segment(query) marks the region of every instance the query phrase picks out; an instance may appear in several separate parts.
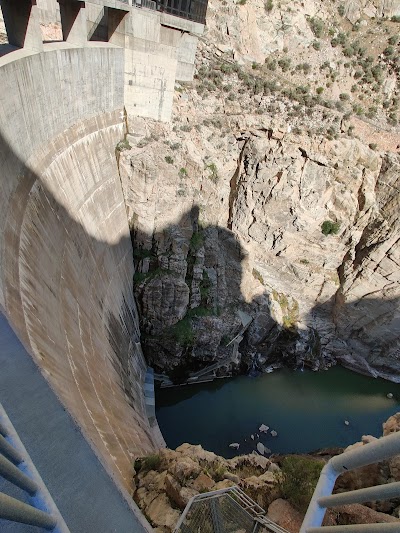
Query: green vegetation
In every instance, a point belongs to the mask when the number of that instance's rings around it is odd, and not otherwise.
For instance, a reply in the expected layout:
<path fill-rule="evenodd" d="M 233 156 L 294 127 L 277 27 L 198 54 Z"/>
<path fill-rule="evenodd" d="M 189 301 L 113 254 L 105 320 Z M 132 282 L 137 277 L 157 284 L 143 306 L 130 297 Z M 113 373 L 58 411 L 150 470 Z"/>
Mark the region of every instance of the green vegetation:
<path fill-rule="evenodd" d="M 168 164 L 172 164 L 174 163 L 174 159 L 171 156 L 167 155 L 166 157 L 165 155 L 165 160 Z"/>
<path fill-rule="evenodd" d="M 192 318 L 199 317 L 209 316 L 213 314 L 211 310 L 204 307 L 200 306 L 189 310 L 186 314 L 184 318 L 171 327 L 169 331 L 178 343 L 184 346 L 193 346 L 195 341 L 195 332 L 194 332 L 191 320 Z"/>
<path fill-rule="evenodd" d="M 148 281 L 156 277 L 159 277 L 163 275 L 170 274 L 171 274 L 171 271 L 163 269 L 159 267 L 155 269 L 146 273 L 136 272 L 135 273 L 133 277 L 133 280 L 135 284 L 139 284 L 144 281 Z"/>
<path fill-rule="evenodd" d="M 145 457 L 136 459 L 134 463 L 134 467 L 137 473 L 138 471 L 146 472 L 152 470 L 158 470 L 160 466 L 161 462 L 161 457 L 157 454 L 153 454 Z"/>
<path fill-rule="evenodd" d="M 193 252 L 195 252 L 199 250 L 203 245 L 204 241 L 204 236 L 202 231 L 198 231 L 193 233 L 190 241 L 190 247 Z"/>
<path fill-rule="evenodd" d="M 200 283 L 200 291 L 202 303 L 206 304 L 209 296 L 210 289 L 212 285 L 211 281 L 206 270 L 203 270 L 203 274 L 202 279 Z"/>
<path fill-rule="evenodd" d="M 272 11 L 273 7 L 273 0 L 266 0 L 264 4 L 265 10 L 268 13 Z"/>
<path fill-rule="evenodd" d="M 186 315 L 185 317 L 170 328 L 172 335 L 178 343 L 184 346 L 193 346 L 195 339 L 195 335 L 192 326 L 190 318 Z"/>
<path fill-rule="evenodd" d="M 180 178 L 184 178 L 188 176 L 188 174 L 186 168 L 182 168 L 184 167 L 180 168 L 179 172 L 179 176 Z"/>
<path fill-rule="evenodd" d="M 321 228 L 322 233 L 326 236 L 331 235 L 335 235 L 339 232 L 340 226 L 340 222 L 335 222 L 328 220 L 327 220 L 322 223 Z"/>
<path fill-rule="evenodd" d="M 283 325 L 285 329 L 293 331 L 296 327 L 299 317 L 299 309 L 298 302 L 293 298 L 291 298 L 291 303 L 288 299 L 286 295 L 282 293 L 279 293 L 273 289 L 272 294 L 273 299 L 278 302 L 281 308 L 283 316 Z"/>
<path fill-rule="evenodd" d="M 117 151 L 122 152 L 122 151 L 131 149 L 131 145 L 129 143 L 127 139 L 124 139 L 117 144 L 116 149 Z"/>
<path fill-rule="evenodd" d="M 218 171 L 217 167 L 215 163 L 211 163 L 207 165 L 206 168 L 209 172 L 209 174 L 208 176 L 211 181 L 216 184 L 218 181 L 219 180 Z"/>
<path fill-rule="evenodd" d="M 320 475 L 324 463 L 307 457 L 289 456 L 284 459 L 281 466 L 281 472 L 277 477 L 278 482 L 284 498 L 288 500 L 295 508 L 304 513 L 307 509 Z"/>
<path fill-rule="evenodd" d="M 252 274 L 255 279 L 257 279 L 260 283 L 264 285 L 264 281 L 262 276 L 260 272 L 257 269 L 253 268 L 252 270 Z"/>
<path fill-rule="evenodd" d="M 145 258 L 150 257 L 153 255 L 153 251 L 138 247 L 135 247 L 133 253 L 135 259 L 141 260 Z"/>
<path fill-rule="evenodd" d="M 394 53 L 395 51 L 393 46 L 389 46 L 385 48 L 383 52 L 385 56 L 389 57 L 394 55 Z"/>
<path fill-rule="evenodd" d="M 315 36 L 318 38 L 322 37 L 324 30 L 324 24 L 322 20 L 320 18 L 316 17 L 311 17 L 308 21 L 311 29 Z"/>

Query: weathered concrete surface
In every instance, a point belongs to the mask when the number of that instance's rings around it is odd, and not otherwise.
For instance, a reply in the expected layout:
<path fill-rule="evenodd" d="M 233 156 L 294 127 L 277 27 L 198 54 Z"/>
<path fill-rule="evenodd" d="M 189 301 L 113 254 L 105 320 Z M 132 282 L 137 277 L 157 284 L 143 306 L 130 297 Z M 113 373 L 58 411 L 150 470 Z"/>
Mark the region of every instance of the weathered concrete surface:
<path fill-rule="evenodd" d="M 168 122 L 171 118 L 175 81 L 193 81 L 195 55 L 197 47 L 198 36 L 203 33 L 204 25 L 167 14 L 145 9 L 139 9 L 114 0 L 90 0 L 79 11 L 82 24 L 75 22 L 67 40 L 72 44 L 84 47 L 87 39 L 108 41 L 125 49 L 124 88 L 124 102 L 128 117 L 140 116 Z M 40 0 L 35 8 L 37 13 L 37 24 L 42 23 L 42 34 L 46 35 L 60 25 L 60 9 L 57 0 Z M 119 13 L 122 18 L 114 32 L 110 31 L 114 27 L 111 18 Z M 41 34 L 37 31 L 38 43 L 41 47 Z M 109 7 L 117 7 L 119 11 L 114 10 L 104 11 Z M 66 4 L 67 11 L 71 9 L 71 4 Z"/>
<path fill-rule="evenodd" d="M 29 55 L 26 51 L 12 53 L 0 59 L 0 302 L 19 337 L 40 367 L 56 393 L 79 424 L 105 466 L 122 486 L 129 487 L 133 457 L 147 453 L 154 449 L 143 397 L 142 385 L 146 368 L 141 352 L 138 348 L 139 334 L 137 315 L 132 288 L 133 266 L 128 224 L 114 149 L 123 136 L 123 50 L 104 44 L 77 49 L 63 44 L 45 45 L 45 53 Z"/>

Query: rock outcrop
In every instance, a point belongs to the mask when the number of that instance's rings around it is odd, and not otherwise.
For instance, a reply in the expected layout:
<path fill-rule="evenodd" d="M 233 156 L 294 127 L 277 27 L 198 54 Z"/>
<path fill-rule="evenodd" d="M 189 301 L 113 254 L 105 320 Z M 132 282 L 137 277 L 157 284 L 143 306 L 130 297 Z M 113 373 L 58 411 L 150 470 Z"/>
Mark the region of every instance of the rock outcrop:
<path fill-rule="evenodd" d="M 294 488 L 298 483 L 298 478 L 292 469 L 297 460 L 302 474 L 311 483 L 307 470 L 308 466 L 317 462 L 323 463 L 344 450 L 322 450 L 313 456 L 274 456 L 269 459 L 255 453 L 236 457 L 228 460 L 204 449 L 199 445 L 182 444 L 175 450 L 164 449 L 157 455 L 149 456 L 135 461 L 134 487 L 135 485 L 134 499 L 154 526 L 158 527 L 157 532 L 168 533 L 173 530 L 175 525 L 190 499 L 197 494 L 234 486 L 238 486 L 250 497 L 266 510 L 268 518 L 292 533 L 298 533 L 304 517 L 304 509 L 308 504 L 307 500 L 300 502 Z M 377 501 L 362 505 L 357 504 L 345 505 L 328 510 L 323 523 L 324 526 L 377 523 L 400 523 L 399 517 L 400 501 L 392 499 L 385 502 Z M 352 491 L 365 487 L 389 483 L 400 479 L 399 461 L 395 458 L 391 460 L 361 468 L 341 475 L 335 486 L 334 492 Z M 383 424 L 383 435 L 397 431 L 400 417 L 399 412 Z M 365 445 L 378 439 L 374 436 L 366 435 L 358 442 L 348 447 L 345 451 Z M 287 493 L 285 487 L 285 475 L 291 480 Z M 285 461 L 290 457 L 290 467 L 286 470 Z M 308 499 L 313 491 L 312 487 Z M 286 495 L 289 499 L 282 499 Z"/>

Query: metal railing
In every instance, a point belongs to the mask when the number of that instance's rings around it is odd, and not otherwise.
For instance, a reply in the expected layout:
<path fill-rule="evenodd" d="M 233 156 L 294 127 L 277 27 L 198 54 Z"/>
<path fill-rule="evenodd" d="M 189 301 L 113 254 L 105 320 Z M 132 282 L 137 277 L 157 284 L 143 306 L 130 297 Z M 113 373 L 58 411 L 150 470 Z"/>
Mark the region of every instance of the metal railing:
<path fill-rule="evenodd" d="M 144 7 L 176 16 L 180 18 L 184 18 L 202 24 L 206 24 L 206 17 L 208 2 L 208 0 L 131 0 L 131 5 L 134 7 Z"/>
<path fill-rule="evenodd" d="M 261 530 L 267 530 L 276 533 L 289 533 L 284 529 L 264 516 L 266 511 L 238 487 L 234 486 L 227 488 L 196 495 L 188 503 L 175 528 L 174 533 L 224 533 L 232 531 L 240 531 L 244 533 L 255 533 Z"/>
<path fill-rule="evenodd" d="M 69 530 L 35 467 L 29 455 L 18 436 L 2 405 L 0 403 L 0 476 L 15 486 L 26 492 L 29 504 L 4 493 L 0 491 L 0 519 L 35 526 L 58 533 L 69 533 Z"/>
<path fill-rule="evenodd" d="M 358 468 L 389 459 L 400 454 L 400 431 L 331 458 L 321 471 L 320 477 L 303 522 L 300 533 L 336 533 L 340 532 L 353 533 L 369 533 L 400 532 L 400 523 L 370 524 L 339 526 L 330 526 L 320 527 L 322 523 L 327 509 L 345 504 L 362 503 L 378 500 L 383 500 L 400 497 L 400 482 L 396 482 L 332 495 L 333 488 L 337 479 L 341 474 Z"/>

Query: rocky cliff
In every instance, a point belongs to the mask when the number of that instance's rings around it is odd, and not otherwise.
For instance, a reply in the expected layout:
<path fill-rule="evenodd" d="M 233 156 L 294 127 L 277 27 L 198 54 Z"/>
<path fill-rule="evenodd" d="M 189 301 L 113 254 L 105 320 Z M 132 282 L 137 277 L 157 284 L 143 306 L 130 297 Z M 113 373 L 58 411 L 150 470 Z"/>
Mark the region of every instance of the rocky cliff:
<path fill-rule="evenodd" d="M 119 169 L 135 246 L 136 294 L 141 312 L 145 351 L 158 370 L 180 373 L 186 368 L 196 369 L 214 361 L 226 362 L 226 370 L 289 365 L 319 368 L 339 362 L 363 372 L 400 381 L 399 343 L 400 247 L 399 205 L 400 143 L 397 112 L 399 97 L 399 2 L 293 2 L 224 2 L 210 3 L 207 31 L 198 51 L 196 82 L 176 86 L 173 124 L 163 125 L 138 119 L 129 124 L 130 133 L 120 155 Z M 238 310 L 253 318 L 245 332 Z M 230 342 L 239 332 L 243 338 L 238 353 Z"/>
<path fill-rule="evenodd" d="M 139 459 L 135 463 L 134 486 L 134 499 L 159 533 L 168 533 L 173 530 L 182 512 L 191 498 L 200 493 L 237 486 L 268 512 L 269 518 L 292 533 L 298 533 L 323 465 L 331 458 L 344 450 L 323 450 L 312 455 L 272 456 L 268 459 L 256 452 L 227 460 L 203 449 L 200 445 L 183 444 L 175 450 L 164 449 L 158 454 Z M 399 523 L 400 499 L 377 501 L 361 505 L 357 504 L 345 505 L 327 511 L 323 525 L 341 525 L 379 523 Z M 360 468 L 342 475 L 337 480 L 334 491 L 338 493 L 398 481 L 400 473 L 400 462 L 397 457 L 390 460 Z M 396 413 L 383 424 L 383 436 L 399 430 L 400 413 Z M 346 450 L 356 448 L 377 440 L 375 436 L 367 435 Z"/>

